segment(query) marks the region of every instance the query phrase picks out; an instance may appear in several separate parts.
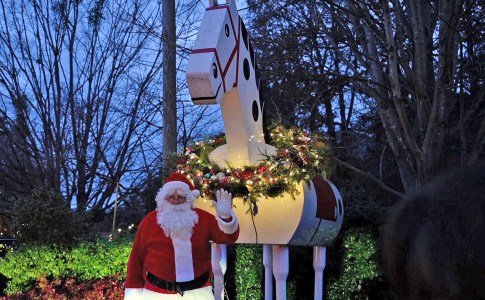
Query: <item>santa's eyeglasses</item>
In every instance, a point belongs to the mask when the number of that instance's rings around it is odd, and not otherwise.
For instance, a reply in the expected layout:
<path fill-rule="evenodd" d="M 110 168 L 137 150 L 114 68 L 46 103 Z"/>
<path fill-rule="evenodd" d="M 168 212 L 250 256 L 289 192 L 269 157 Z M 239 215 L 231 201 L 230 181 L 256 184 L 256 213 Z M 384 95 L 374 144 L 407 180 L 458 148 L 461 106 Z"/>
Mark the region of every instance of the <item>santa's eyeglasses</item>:
<path fill-rule="evenodd" d="M 175 200 L 180 199 L 185 200 L 187 197 L 187 195 L 185 191 L 181 190 L 174 190 L 165 197 L 166 200 Z"/>

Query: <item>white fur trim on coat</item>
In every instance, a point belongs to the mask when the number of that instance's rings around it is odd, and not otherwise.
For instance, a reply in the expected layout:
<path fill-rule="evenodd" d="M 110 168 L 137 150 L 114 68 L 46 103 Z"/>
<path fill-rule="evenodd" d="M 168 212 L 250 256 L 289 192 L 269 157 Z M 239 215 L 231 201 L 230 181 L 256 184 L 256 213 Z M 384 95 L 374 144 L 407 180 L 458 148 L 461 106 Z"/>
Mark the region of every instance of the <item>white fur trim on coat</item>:
<path fill-rule="evenodd" d="M 143 288 L 125 288 L 125 291 L 124 300 L 139 300 L 143 299 Z"/>
<path fill-rule="evenodd" d="M 199 197 L 200 193 L 200 191 L 196 189 L 194 190 L 190 190 L 190 188 L 186 183 L 177 181 L 172 181 L 165 183 L 162 188 L 160 188 L 156 196 L 155 200 L 158 206 L 164 201 L 167 196 L 170 196 L 173 191 L 178 189 L 181 190 L 185 191 L 187 195 L 187 201 L 195 205 L 195 199 Z"/>
<path fill-rule="evenodd" d="M 175 261 L 176 281 L 189 281 L 195 279 L 194 274 L 192 252 L 192 245 L 189 237 L 172 237 L 172 241 L 174 250 Z"/>
<path fill-rule="evenodd" d="M 169 181 L 171 182 L 167 182 L 162 186 L 161 190 L 164 195 L 165 195 L 169 192 L 178 189 L 185 191 L 186 193 L 190 193 L 190 189 L 189 185 L 184 182 L 178 181 Z"/>
<path fill-rule="evenodd" d="M 238 220 L 233 210 L 231 210 L 231 214 L 232 220 L 229 222 L 224 221 L 221 217 L 216 214 L 216 219 L 218 223 L 219 227 L 223 232 L 227 234 L 231 234 L 237 231 L 238 225 Z"/>

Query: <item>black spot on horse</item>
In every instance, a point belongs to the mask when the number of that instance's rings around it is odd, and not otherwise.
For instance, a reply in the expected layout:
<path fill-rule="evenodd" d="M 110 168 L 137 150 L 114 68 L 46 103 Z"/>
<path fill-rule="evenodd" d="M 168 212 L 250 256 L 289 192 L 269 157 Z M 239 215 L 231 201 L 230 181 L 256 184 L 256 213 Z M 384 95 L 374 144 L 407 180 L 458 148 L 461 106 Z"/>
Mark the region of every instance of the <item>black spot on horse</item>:
<path fill-rule="evenodd" d="M 259 106 L 257 101 L 255 100 L 253 100 L 252 107 L 252 113 L 254 121 L 257 122 L 259 118 Z"/>
<path fill-rule="evenodd" d="M 216 80 L 218 76 L 218 69 L 216 64 L 214 63 L 213 62 L 212 67 L 213 76 Z"/>
<path fill-rule="evenodd" d="M 229 25 L 227 24 L 225 24 L 225 33 L 226 37 L 229 37 L 230 35 Z"/>
<path fill-rule="evenodd" d="M 247 58 L 244 58 L 243 65 L 243 73 L 246 80 L 249 80 L 251 73 L 250 66 L 248 61 Z"/>
<path fill-rule="evenodd" d="M 256 65 L 254 69 L 255 71 L 255 77 L 256 85 L 259 92 L 260 90 L 260 83 L 261 81 L 260 72 L 258 68 L 257 63 L 256 64 Z"/>
<path fill-rule="evenodd" d="M 255 55 L 253 47 L 251 42 L 249 42 L 249 49 L 251 61 L 253 68 L 255 68 Z"/>
<path fill-rule="evenodd" d="M 246 48 L 247 51 L 248 49 L 248 33 L 246 28 L 243 22 L 241 20 L 241 28 L 242 34 L 242 38 L 244 42 L 244 44 Z"/>

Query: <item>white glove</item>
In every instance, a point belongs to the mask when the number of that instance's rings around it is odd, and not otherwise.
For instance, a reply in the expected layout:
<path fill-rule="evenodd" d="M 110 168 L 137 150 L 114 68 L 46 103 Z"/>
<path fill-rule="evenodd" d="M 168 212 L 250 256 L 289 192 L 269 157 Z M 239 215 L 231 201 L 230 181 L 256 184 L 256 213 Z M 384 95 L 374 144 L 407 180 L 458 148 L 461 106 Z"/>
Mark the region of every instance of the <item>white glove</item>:
<path fill-rule="evenodd" d="M 217 213 L 222 219 L 226 219 L 231 217 L 232 203 L 232 194 L 228 192 L 223 189 L 219 189 L 221 190 L 216 191 L 216 196 L 217 202 L 213 201 L 212 201 Z"/>

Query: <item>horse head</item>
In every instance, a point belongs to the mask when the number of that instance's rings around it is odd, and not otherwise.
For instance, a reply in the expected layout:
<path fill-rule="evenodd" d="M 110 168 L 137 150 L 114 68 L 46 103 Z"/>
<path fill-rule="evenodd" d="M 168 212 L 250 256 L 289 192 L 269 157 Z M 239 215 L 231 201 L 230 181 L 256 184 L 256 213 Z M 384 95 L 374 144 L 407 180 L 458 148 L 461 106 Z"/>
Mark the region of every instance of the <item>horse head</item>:
<path fill-rule="evenodd" d="M 228 0 L 226 4 L 217 5 L 217 1 L 213 1 L 213 5 L 206 9 L 188 64 L 186 76 L 190 94 L 194 104 L 220 104 L 222 112 L 227 144 L 215 149 L 210 157 L 220 165 L 226 165 L 229 161 L 232 166 L 255 164 L 269 154 L 275 154 L 275 148 L 265 143 L 262 122 L 262 109 L 259 94 L 259 77 L 257 71 L 254 51 L 246 28 L 239 15 L 234 1 Z"/>
<path fill-rule="evenodd" d="M 224 94 L 230 91 L 237 82 L 237 70 L 238 66 L 237 57 L 239 45 L 240 18 L 234 2 L 229 0 L 227 4 L 222 5 L 218 5 L 217 1 L 212 1 L 212 5 L 207 8 L 200 26 L 198 34 L 190 56 L 186 75 L 190 93 L 192 100 L 195 104 L 215 104 L 221 102 Z"/>

